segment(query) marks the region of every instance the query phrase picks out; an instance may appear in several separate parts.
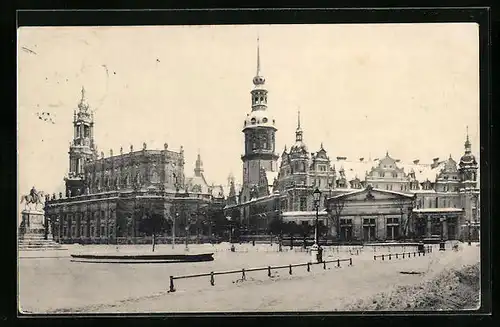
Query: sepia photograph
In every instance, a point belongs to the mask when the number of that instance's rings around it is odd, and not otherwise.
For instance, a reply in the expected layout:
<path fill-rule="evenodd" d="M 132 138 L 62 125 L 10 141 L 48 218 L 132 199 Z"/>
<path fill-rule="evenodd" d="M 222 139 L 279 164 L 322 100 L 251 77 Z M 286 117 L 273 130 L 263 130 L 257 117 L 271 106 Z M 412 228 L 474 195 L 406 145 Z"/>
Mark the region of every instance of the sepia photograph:
<path fill-rule="evenodd" d="M 18 308 L 20 314 L 60 314 L 278 312 L 396 312 L 476 310 L 481 306 L 480 267 L 480 158 L 479 25 L 475 23 L 369 23 L 361 24 L 178 25 L 134 26 L 34 26 L 17 28 L 17 52 Z"/>

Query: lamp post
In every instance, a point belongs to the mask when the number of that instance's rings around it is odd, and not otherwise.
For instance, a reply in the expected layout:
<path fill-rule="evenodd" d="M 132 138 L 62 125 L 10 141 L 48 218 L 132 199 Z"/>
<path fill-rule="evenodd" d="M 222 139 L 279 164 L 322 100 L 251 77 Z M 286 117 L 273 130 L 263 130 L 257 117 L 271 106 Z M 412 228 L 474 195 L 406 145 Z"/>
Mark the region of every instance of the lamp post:
<path fill-rule="evenodd" d="M 322 249 L 319 244 L 318 239 L 319 230 L 318 232 L 319 222 L 319 208 L 321 195 L 321 191 L 317 188 L 316 189 L 313 193 L 314 205 L 316 209 L 315 228 L 314 244 L 311 248 L 311 252 L 312 262 L 317 263 L 323 262 L 322 261 Z"/>
<path fill-rule="evenodd" d="M 471 221 L 469 220 L 467 220 L 468 234 L 468 245 L 471 246 L 471 228 L 470 230 L 471 225 Z"/>
<path fill-rule="evenodd" d="M 445 251 L 445 243 L 443 235 L 443 231 L 444 227 L 445 219 L 444 217 L 440 217 L 441 226 L 440 237 L 440 245 L 439 250 L 441 251 Z"/>

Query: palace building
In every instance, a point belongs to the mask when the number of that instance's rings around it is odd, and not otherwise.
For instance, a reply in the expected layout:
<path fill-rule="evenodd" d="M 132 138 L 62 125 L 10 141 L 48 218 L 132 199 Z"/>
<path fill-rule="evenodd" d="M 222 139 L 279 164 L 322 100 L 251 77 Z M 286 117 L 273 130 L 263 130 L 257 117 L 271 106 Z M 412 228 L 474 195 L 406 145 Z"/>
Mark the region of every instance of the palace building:
<path fill-rule="evenodd" d="M 467 133 L 464 154 L 458 164 L 450 157 L 444 161 L 435 157 L 429 165 L 416 160 L 411 163 L 405 163 L 391 157 L 388 152 L 383 158 L 375 160 L 362 158 L 353 161 L 341 156 L 331 160 L 322 144 L 316 152 L 309 152 L 300 123 L 300 111 L 298 115 L 295 142 L 289 149 L 285 147 L 280 156 L 275 154 L 276 123 L 267 106 L 268 93 L 265 87 L 265 80 L 260 71 L 259 47 L 257 47 L 257 73 L 253 80 L 254 88 L 251 92 L 251 110 L 243 124 L 244 143 L 243 166 L 243 182 L 239 188 L 232 175 L 228 182 L 229 191 L 224 213 L 255 233 L 266 233 L 271 220 L 278 218 L 286 222 L 294 222 L 300 225 L 313 225 L 316 217 L 312 194 L 317 187 L 322 193 L 319 205 L 319 223 L 327 228 L 329 236 L 341 241 L 380 241 L 402 239 L 453 239 L 478 238 L 479 224 L 479 212 L 478 163 L 472 154 L 470 141 Z"/>
<path fill-rule="evenodd" d="M 184 150 L 181 146 L 179 151 L 170 150 L 165 142 L 163 150 L 152 150 L 144 143 L 142 149 L 134 150 L 133 146 L 125 153 L 122 147 L 117 155 L 111 149 L 107 158 L 102 151 L 99 156 L 94 139 L 94 118 L 82 87 L 82 97 L 74 116 L 74 136 L 69 148 L 69 174 L 65 177 L 66 193 L 46 197 L 45 214 L 50 222 L 54 237 L 57 241 L 64 242 L 95 243 L 130 243 L 143 242 L 147 236 L 141 227 L 144 218 L 157 213 L 168 220 L 168 227 L 162 231 L 161 235 L 166 236 L 171 234 L 174 227 L 176 236 L 197 233 L 207 234 L 210 228 L 209 217 L 210 213 L 218 210 L 222 212 L 224 201 L 224 191 L 222 186 L 209 185 L 205 178 L 201 158 L 198 154 L 193 176 L 184 176 Z"/>

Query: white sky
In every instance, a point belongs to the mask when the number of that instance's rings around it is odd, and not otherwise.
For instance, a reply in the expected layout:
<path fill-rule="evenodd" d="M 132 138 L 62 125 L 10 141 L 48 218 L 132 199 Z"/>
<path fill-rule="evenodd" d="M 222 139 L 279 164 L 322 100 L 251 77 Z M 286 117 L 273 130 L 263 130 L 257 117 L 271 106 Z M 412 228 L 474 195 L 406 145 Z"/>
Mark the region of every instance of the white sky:
<path fill-rule="evenodd" d="M 62 190 L 63 178 L 69 166 L 68 152 L 73 130 L 73 112 L 80 98 L 81 85 L 85 85 L 90 105 L 95 109 L 95 142 L 107 157 L 111 147 L 116 155 L 121 145 L 127 153 L 131 144 L 138 150 L 145 141 L 149 148 L 162 149 L 165 142 L 175 151 L 183 144 L 186 157 L 186 175 L 192 175 L 198 148 L 201 152 L 207 181 L 226 184 L 229 172 L 241 181 L 243 142 L 242 124 L 246 115 L 251 109 L 250 92 L 256 69 L 256 37 L 260 36 L 261 69 L 269 91 L 268 103 L 277 123 L 276 147 L 278 154 L 294 142 L 297 110 L 300 106 L 304 139 L 310 152 L 318 150 L 321 141 L 331 157 L 346 156 L 350 159 L 382 157 L 387 149 L 392 156 L 407 162 L 418 158 L 423 162 L 429 162 L 435 157 L 447 158 L 451 154 L 457 162 L 462 154 L 467 124 L 474 155 L 479 156 L 479 71 L 478 28 L 476 24 L 386 24 L 382 25 L 308 25 L 115 27 L 21 28 L 18 35 L 18 128 L 19 192 L 25 194 L 33 186 L 50 193 Z M 56 117 L 54 125 L 37 119 L 36 112 L 47 111 Z M 23 46 L 37 53 L 25 51 Z"/>

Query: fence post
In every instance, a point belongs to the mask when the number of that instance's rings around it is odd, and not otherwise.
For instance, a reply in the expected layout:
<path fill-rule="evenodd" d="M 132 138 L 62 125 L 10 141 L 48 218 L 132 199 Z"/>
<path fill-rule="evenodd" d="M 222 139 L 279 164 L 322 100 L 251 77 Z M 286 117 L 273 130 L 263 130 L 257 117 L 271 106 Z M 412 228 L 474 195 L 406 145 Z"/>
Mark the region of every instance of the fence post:
<path fill-rule="evenodd" d="M 170 276 L 170 285 L 169 292 L 175 292 L 174 284 L 174 280 L 173 282 L 174 279 L 173 276 Z"/>
<path fill-rule="evenodd" d="M 271 266 L 268 266 L 268 277 L 271 277 Z"/>
<path fill-rule="evenodd" d="M 340 267 L 340 259 L 338 259 L 337 262 L 337 267 Z"/>
<path fill-rule="evenodd" d="M 390 253 L 389 255 L 389 260 L 391 260 L 391 256 L 392 257 Z"/>
<path fill-rule="evenodd" d="M 425 251 L 424 252 L 423 250 L 422 255 L 425 256 Z"/>
<path fill-rule="evenodd" d="M 308 261 L 307 266 L 307 271 L 310 272 L 310 264 Z"/>
<path fill-rule="evenodd" d="M 396 252 L 396 260 L 398 258 L 398 254 Z"/>
<path fill-rule="evenodd" d="M 352 258 L 350 258 L 349 261 L 349 265 L 352 266 Z"/>
<path fill-rule="evenodd" d="M 243 281 L 246 280 L 245 270 L 243 267 L 242 272 L 242 279 Z"/>
<path fill-rule="evenodd" d="M 405 253 L 403 251 L 403 260 L 405 257 Z"/>
<path fill-rule="evenodd" d="M 413 253 L 415 258 L 416 255 L 416 252 Z"/>
<path fill-rule="evenodd" d="M 326 270 L 326 261 L 323 261 L 323 269 Z"/>
<path fill-rule="evenodd" d="M 385 257 L 383 253 L 382 255 L 382 261 L 384 261 L 384 257 Z"/>
<path fill-rule="evenodd" d="M 290 263 L 289 268 L 289 274 L 292 275 L 292 266 Z"/>
<path fill-rule="evenodd" d="M 374 255 L 373 259 L 374 257 L 374 260 L 376 260 L 376 256 Z"/>
<path fill-rule="evenodd" d="M 213 287 L 215 283 L 214 278 L 214 274 L 212 271 L 210 274 L 210 283 Z"/>

